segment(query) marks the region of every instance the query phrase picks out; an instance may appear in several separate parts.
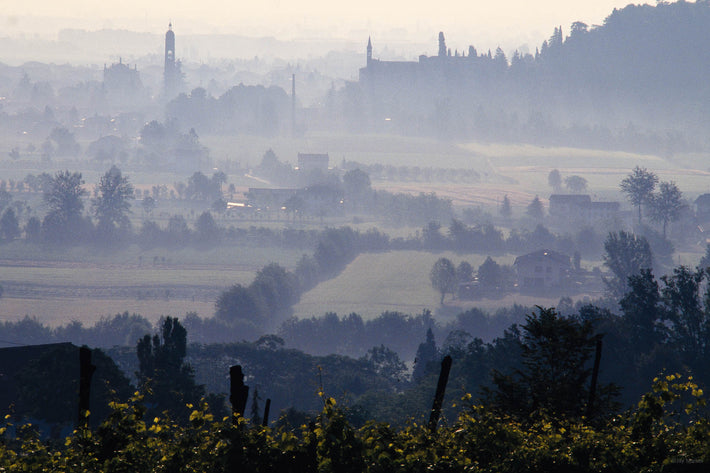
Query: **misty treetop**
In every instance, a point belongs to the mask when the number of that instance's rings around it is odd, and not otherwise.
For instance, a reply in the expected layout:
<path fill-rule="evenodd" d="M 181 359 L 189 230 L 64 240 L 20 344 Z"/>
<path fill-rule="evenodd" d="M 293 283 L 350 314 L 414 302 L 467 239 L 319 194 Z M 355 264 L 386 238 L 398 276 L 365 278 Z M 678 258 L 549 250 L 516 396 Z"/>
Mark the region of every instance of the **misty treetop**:
<path fill-rule="evenodd" d="M 648 203 L 658 181 L 658 177 L 652 172 L 638 166 L 636 166 L 632 171 L 620 184 L 621 191 L 627 195 L 630 202 L 637 207 L 638 213 L 638 220 L 640 224 L 642 217 L 641 210 L 642 205 Z"/>
<path fill-rule="evenodd" d="M 509 61 L 501 49 L 479 53 L 474 46 L 468 48 L 469 54 L 449 51 L 435 57 L 423 56 L 400 70 L 401 63 L 373 60 L 362 70 L 356 91 L 344 87 L 338 104 L 346 108 L 348 117 L 368 116 L 372 128 L 377 128 L 382 117 L 394 117 L 391 126 L 401 134 L 424 128 L 432 136 L 453 140 L 470 139 L 624 149 L 671 155 L 676 152 L 707 149 L 703 135 L 708 123 L 693 106 L 706 100 L 704 90 L 683 84 L 701 84 L 708 68 L 696 66 L 708 54 L 702 47 L 709 39 L 710 9 L 705 2 L 681 2 L 660 2 L 656 5 L 632 5 L 612 11 L 602 25 L 589 26 L 579 21 L 573 22 L 566 36 L 562 26 L 555 27 L 551 37 L 533 51 L 515 51 Z M 438 80 L 431 70 L 443 69 L 446 81 Z M 416 74 L 431 78 L 427 81 L 407 80 Z M 414 100 L 399 101 L 400 96 L 418 97 Z"/>
<path fill-rule="evenodd" d="M 217 98 L 210 96 L 205 89 L 200 87 L 194 89 L 188 94 L 181 94 L 167 104 L 167 118 L 180 122 L 185 127 L 202 130 L 204 132 L 228 133 L 232 132 L 271 136 L 280 134 L 288 120 L 289 107 L 290 101 L 284 90 L 278 87 L 248 86 L 241 84 L 231 88 Z"/>
<path fill-rule="evenodd" d="M 445 294 L 449 293 L 455 293 L 457 281 L 455 267 L 449 259 L 445 258 L 441 258 L 436 261 L 430 272 L 430 279 L 432 286 L 441 294 L 440 303 L 443 306 Z"/>
<path fill-rule="evenodd" d="M 88 223 L 83 218 L 84 203 L 83 198 L 87 193 L 83 186 L 82 174 L 77 172 L 60 171 L 52 179 L 48 189 L 44 191 L 43 200 L 48 210 L 42 222 L 42 232 L 46 240 L 62 243 L 66 243 L 74 241 L 80 241 L 86 237 L 85 231 Z"/>
<path fill-rule="evenodd" d="M 121 237 L 115 234 L 119 231 L 128 232 L 132 226 L 128 216 L 131 210 L 131 203 L 134 193 L 134 189 L 127 177 L 122 175 L 121 171 L 116 166 L 112 166 L 101 178 L 99 183 L 94 192 L 94 197 L 92 201 L 92 208 L 97 221 L 97 230 L 102 238 L 113 239 Z"/>
<path fill-rule="evenodd" d="M 654 221 L 662 224 L 663 232 L 663 238 L 666 239 L 668 223 L 679 220 L 681 216 L 681 212 L 686 209 L 687 205 L 682 196 L 682 193 L 674 182 L 660 182 L 658 193 L 652 194 L 650 202 L 650 218 Z"/>

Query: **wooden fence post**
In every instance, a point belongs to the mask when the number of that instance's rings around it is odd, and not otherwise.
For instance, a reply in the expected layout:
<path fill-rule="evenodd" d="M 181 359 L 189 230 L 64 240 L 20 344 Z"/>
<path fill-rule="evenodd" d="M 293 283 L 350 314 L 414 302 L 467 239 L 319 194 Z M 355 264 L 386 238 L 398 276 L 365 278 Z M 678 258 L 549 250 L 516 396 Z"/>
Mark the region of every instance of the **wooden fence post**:
<path fill-rule="evenodd" d="M 600 335 L 596 342 L 596 347 L 595 358 L 592 375 L 590 388 L 589 399 L 586 414 L 588 419 L 592 414 L 595 400 L 598 377 L 600 366 L 601 357 L 602 349 L 602 339 Z"/>
<path fill-rule="evenodd" d="M 248 397 L 249 387 L 244 384 L 244 375 L 240 365 L 235 365 L 230 368 L 230 402 L 232 406 L 233 418 L 233 422 L 236 423 L 236 417 L 241 416 L 244 414 Z"/>
<path fill-rule="evenodd" d="M 91 351 L 88 347 L 82 346 L 79 350 L 80 371 L 79 388 L 78 427 L 88 427 L 88 418 L 90 411 L 90 399 L 91 379 L 97 367 L 91 364 Z"/>
<path fill-rule="evenodd" d="M 262 425 L 265 427 L 269 426 L 268 425 L 268 421 L 270 410 L 271 400 L 272 399 L 268 398 L 266 400 L 263 418 Z"/>
<path fill-rule="evenodd" d="M 429 421 L 429 428 L 432 433 L 436 431 L 437 426 L 440 415 L 450 370 L 452 362 L 452 357 L 448 355 L 444 357 L 441 363 L 441 369 L 434 400 Z"/>

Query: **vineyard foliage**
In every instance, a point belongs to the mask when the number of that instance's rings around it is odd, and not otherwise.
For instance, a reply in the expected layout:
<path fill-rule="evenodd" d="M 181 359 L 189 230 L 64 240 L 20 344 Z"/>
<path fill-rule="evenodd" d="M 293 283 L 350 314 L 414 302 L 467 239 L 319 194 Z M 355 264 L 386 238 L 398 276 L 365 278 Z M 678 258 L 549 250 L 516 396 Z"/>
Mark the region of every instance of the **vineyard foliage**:
<path fill-rule="evenodd" d="M 0 471 L 125 472 L 320 472 L 325 473 L 374 472 L 570 472 L 661 471 L 668 463 L 694 463 L 710 461 L 710 424 L 702 391 L 692 378 L 673 374 L 654 379 L 652 387 L 632 410 L 603 419 L 568 418 L 537 412 L 530 422 L 523 422 L 471 403 L 472 397 L 466 394 L 458 403 L 459 414 L 455 421 L 432 432 L 425 426 L 412 423 L 402 428 L 393 428 L 387 424 L 371 421 L 356 429 L 349 423 L 346 410 L 321 393 L 324 408 L 314 421 L 295 430 L 257 426 L 242 417 L 215 419 L 206 403 L 195 406 L 188 403 L 189 423 L 181 426 L 165 415 L 147 419 L 142 396 L 137 393 L 126 403 L 111 403 L 112 414 L 96 429 L 77 429 L 63 441 L 42 441 L 31 425 L 13 426 L 8 416 L 0 430 Z"/>

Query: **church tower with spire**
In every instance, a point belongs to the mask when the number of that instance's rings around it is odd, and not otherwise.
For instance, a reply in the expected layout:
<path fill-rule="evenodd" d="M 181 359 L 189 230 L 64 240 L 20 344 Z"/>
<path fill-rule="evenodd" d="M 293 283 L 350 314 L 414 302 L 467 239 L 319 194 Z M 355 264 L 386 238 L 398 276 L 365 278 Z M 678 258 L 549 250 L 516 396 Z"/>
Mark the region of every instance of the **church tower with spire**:
<path fill-rule="evenodd" d="M 164 75 L 164 91 L 166 99 L 171 99 L 177 91 L 180 80 L 180 63 L 176 60 L 175 53 L 175 35 L 172 29 L 172 24 L 170 21 L 168 30 L 165 35 L 165 52 Z"/>
<path fill-rule="evenodd" d="M 367 52 L 367 66 L 369 66 L 371 64 L 372 60 L 372 46 L 371 39 L 372 38 L 368 37 Z"/>

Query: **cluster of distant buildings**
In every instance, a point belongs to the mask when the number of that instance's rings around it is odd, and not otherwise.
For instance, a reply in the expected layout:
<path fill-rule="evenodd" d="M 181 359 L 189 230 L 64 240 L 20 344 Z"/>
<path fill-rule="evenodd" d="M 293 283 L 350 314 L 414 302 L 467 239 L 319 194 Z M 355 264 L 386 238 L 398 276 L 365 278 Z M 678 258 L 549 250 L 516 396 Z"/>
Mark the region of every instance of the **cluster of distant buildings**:
<path fill-rule="evenodd" d="M 312 189 L 290 187 L 286 188 L 256 187 L 250 187 L 246 193 L 246 201 L 228 202 L 227 208 L 239 212 L 251 214 L 255 212 L 263 212 L 268 213 L 286 211 L 293 213 L 293 209 L 288 209 L 286 205 L 289 201 L 293 202 L 298 199 L 300 213 L 307 211 L 311 213 L 333 213 L 336 209 L 326 207 L 337 207 L 340 202 L 340 196 L 336 196 L 324 190 L 320 192 L 313 192 Z M 329 155 L 325 153 L 298 153 L 296 171 L 303 176 L 326 176 L 329 171 Z"/>
<path fill-rule="evenodd" d="M 143 85 L 136 64 L 132 67 L 128 64 L 124 64 L 119 57 L 119 63 L 114 63 L 109 66 L 104 65 L 103 78 L 104 88 L 111 93 L 120 97 L 130 97 L 142 89 Z M 180 92 L 183 86 L 183 76 L 181 68 L 181 61 L 176 58 L 175 45 L 175 34 L 172 29 L 172 23 L 169 23 L 168 30 L 165 35 L 165 47 L 163 81 L 163 88 L 164 96 L 168 99 L 172 98 Z"/>

